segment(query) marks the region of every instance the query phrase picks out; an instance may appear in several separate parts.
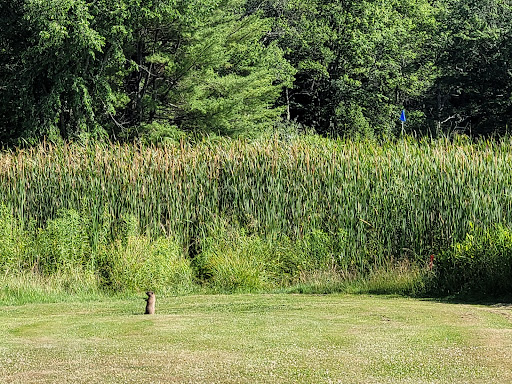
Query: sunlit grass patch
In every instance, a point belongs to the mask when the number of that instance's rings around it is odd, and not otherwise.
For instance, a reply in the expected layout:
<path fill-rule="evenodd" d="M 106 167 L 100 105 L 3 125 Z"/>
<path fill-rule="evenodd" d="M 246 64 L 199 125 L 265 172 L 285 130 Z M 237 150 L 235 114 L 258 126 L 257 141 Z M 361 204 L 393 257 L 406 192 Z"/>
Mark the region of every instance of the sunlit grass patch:
<path fill-rule="evenodd" d="M 385 296 L 305 295 L 158 296 L 156 316 L 142 316 L 144 305 L 142 295 L 131 299 L 13 306 L 0 308 L 0 381 L 8 383 L 101 382 L 154 383 L 339 383 L 476 383 L 507 382 L 512 380 L 512 370 L 507 362 L 512 358 L 512 323 L 509 307 L 453 304 Z"/>

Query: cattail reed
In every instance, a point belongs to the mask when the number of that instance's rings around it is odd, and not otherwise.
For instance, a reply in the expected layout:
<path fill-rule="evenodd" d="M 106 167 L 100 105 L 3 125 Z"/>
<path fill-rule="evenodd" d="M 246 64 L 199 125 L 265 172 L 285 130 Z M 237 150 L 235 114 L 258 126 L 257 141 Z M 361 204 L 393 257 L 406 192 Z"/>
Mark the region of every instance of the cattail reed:
<path fill-rule="evenodd" d="M 186 248 L 204 234 L 208 225 L 222 219 L 247 228 L 262 236 L 285 236 L 292 240 L 301 238 L 316 229 L 332 235 L 343 233 L 345 247 L 336 261 L 340 266 L 381 264 L 391 259 L 422 260 L 464 238 L 470 222 L 485 228 L 500 223 L 508 226 L 512 220 L 512 149 L 510 139 L 495 141 L 404 140 L 382 144 L 306 137 L 284 143 L 275 139 L 264 141 L 224 140 L 162 147 L 114 144 L 110 145 L 91 144 L 83 146 L 72 144 L 56 145 L 45 143 L 33 148 L 0 153 L 0 201 L 28 228 L 41 227 L 62 209 L 77 209 L 99 231 L 106 226 L 112 239 L 116 238 L 120 220 L 128 214 L 138 218 L 142 232 L 154 236 L 172 236 Z"/>

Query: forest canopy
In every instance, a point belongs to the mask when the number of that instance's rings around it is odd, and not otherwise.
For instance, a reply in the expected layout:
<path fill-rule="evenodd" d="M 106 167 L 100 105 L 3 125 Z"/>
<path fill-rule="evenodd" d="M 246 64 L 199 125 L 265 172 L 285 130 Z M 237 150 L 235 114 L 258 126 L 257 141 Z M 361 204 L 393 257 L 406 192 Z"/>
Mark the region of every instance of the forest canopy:
<path fill-rule="evenodd" d="M 302 0 L 0 0 L 0 145 L 34 143 L 44 138 L 51 140 L 89 138 L 108 138 L 112 140 L 154 142 L 192 135 L 255 136 L 278 129 L 308 129 L 323 135 L 392 137 L 401 133 L 399 117 L 402 110 L 407 113 L 406 133 L 438 135 L 456 131 L 474 135 L 505 134 L 512 116 L 511 38 L 512 2 L 508 0 L 348 0 L 342 1 Z"/>

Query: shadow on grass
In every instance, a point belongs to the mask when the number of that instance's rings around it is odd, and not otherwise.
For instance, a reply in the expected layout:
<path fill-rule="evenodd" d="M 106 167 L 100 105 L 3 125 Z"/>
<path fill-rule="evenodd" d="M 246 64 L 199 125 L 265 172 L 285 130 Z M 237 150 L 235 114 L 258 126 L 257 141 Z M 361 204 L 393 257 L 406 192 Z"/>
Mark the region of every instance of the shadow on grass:
<path fill-rule="evenodd" d="M 430 297 L 422 297 L 418 299 L 428 301 L 434 301 L 442 303 L 451 304 L 481 305 L 485 306 L 494 307 L 501 307 L 512 308 L 512 295 L 509 294 L 505 295 L 495 296 L 468 294 L 462 294 L 458 295 L 455 295 L 439 297 L 434 296 Z"/>

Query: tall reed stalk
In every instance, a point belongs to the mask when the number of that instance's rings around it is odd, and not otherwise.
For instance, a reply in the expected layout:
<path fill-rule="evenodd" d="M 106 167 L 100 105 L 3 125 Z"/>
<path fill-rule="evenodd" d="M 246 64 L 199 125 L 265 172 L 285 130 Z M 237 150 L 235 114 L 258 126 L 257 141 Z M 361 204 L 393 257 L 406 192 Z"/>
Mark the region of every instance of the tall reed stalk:
<path fill-rule="evenodd" d="M 155 236 L 172 236 L 191 252 L 208 227 L 217 222 L 231 222 L 259 235 L 300 239 L 315 230 L 344 237 L 344 245 L 335 262 L 344 267 L 379 265 L 394 259 L 421 261 L 464 238 L 470 223 L 485 228 L 496 224 L 511 225 L 512 218 L 512 141 L 431 140 L 418 141 L 407 139 L 380 145 L 369 141 L 330 140 L 307 136 L 287 143 L 276 139 L 252 142 L 237 140 L 206 141 L 194 145 L 183 142 L 174 146 L 158 147 L 113 144 L 109 145 L 93 144 L 83 146 L 72 144 L 56 145 L 45 143 L 33 148 L 0 153 L 0 200 L 25 227 L 41 227 L 62 209 L 74 209 L 90 219 L 93 227 L 92 246 L 103 236 L 115 238 L 124 216 L 135 215 L 145 233 Z"/>

